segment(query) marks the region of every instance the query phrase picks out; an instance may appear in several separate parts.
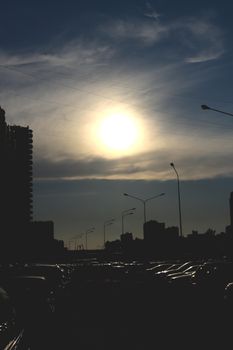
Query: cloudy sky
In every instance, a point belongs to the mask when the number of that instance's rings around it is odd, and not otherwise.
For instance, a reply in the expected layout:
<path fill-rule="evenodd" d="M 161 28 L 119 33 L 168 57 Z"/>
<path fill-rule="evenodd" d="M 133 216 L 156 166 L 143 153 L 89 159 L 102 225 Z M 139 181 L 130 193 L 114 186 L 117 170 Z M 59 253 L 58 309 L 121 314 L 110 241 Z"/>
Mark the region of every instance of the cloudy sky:
<path fill-rule="evenodd" d="M 147 207 L 147 218 L 165 222 L 167 226 L 178 225 L 177 184 L 175 172 L 169 165 L 173 161 L 180 176 L 183 224 L 184 233 L 188 235 L 193 229 L 203 232 L 210 227 L 220 233 L 229 223 L 228 199 L 233 187 L 233 118 L 213 111 L 203 111 L 200 106 L 204 104 L 223 111 L 233 112 L 232 85 L 233 77 L 232 14 L 233 6 L 228 1 L 130 0 L 62 1 L 10 0 L 1 2 L 0 49 L 0 105 L 6 110 L 7 123 L 32 127 L 34 135 L 34 220 L 54 220 L 56 238 L 65 240 L 66 244 L 74 245 L 74 237 L 94 226 L 96 230 L 88 236 L 89 248 L 100 248 L 103 244 L 103 225 L 108 219 L 115 218 L 115 224 L 107 227 L 108 239 L 118 239 L 121 232 L 122 211 L 136 206 L 135 214 L 125 218 L 125 229 L 133 233 L 135 237 L 142 238 L 143 207 L 140 201 L 123 196 L 124 191 L 143 200 L 165 191 L 165 196 L 149 201 Z"/>

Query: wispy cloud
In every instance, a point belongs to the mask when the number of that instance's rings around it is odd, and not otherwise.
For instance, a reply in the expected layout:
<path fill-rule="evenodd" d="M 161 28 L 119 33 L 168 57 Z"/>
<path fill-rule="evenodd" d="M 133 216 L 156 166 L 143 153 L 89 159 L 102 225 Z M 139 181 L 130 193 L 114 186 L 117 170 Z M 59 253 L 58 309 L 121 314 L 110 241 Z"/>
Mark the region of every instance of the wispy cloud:
<path fill-rule="evenodd" d="M 32 68 L 32 66 L 41 65 L 45 65 L 53 67 L 60 67 L 74 68 L 74 64 L 77 69 L 79 65 L 85 65 L 98 63 L 102 60 L 106 60 L 110 58 L 113 53 L 113 49 L 106 45 L 101 45 L 93 43 L 87 43 L 89 44 L 82 43 L 78 41 L 72 41 L 62 46 L 57 49 L 51 50 L 51 52 L 45 52 L 38 50 L 38 52 L 31 52 L 20 54 L 11 54 L 1 51 L 0 52 L 0 65 L 15 66 L 28 66 Z"/>
<path fill-rule="evenodd" d="M 107 159 L 103 157 L 87 157 L 76 159 L 68 157 L 60 160 L 54 161 L 48 158 L 38 158 L 35 167 L 35 177 L 38 179 L 64 179 L 68 180 L 77 179 L 101 179 L 128 180 L 132 179 L 159 180 L 168 180 L 174 177 L 169 165 L 172 160 L 177 164 L 180 170 L 180 175 L 183 180 L 205 179 L 209 179 L 217 177 L 228 177 L 233 176 L 233 166 L 229 160 L 232 153 L 231 146 L 232 144 L 230 134 L 229 137 L 222 140 L 221 137 L 205 140 L 201 137 L 189 138 L 188 143 L 184 136 L 179 139 L 179 145 L 176 137 L 169 137 L 171 143 L 160 149 L 131 156 L 114 159 Z"/>
<path fill-rule="evenodd" d="M 29 125 L 34 131 L 35 177 L 40 178 L 60 178 L 69 180 L 78 178 L 139 179 L 166 179 L 171 177 L 167 167 L 171 160 L 177 160 L 184 170 L 183 177 L 188 178 L 205 178 L 232 174 L 229 147 L 231 136 L 219 136 L 222 148 L 219 154 L 219 143 L 215 143 L 214 138 L 219 133 L 213 131 L 208 144 L 201 133 L 202 125 L 198 125 L 198 119 L 193 111 L 189 114 L 183 111 L 185 103 L 179 108 L 168 100 L 174 95 L 185 99 L 184 93 L 201 84 L 203 80 L 208 79 L 208 73 L 205 69 L 205 78 L 200 69 L 198 74 L 193 64 L 184 64 L 204 61 L 220 57 L 224 49 L 221 31 L 209 21 L 202 19 L 187 19 L 163 23 L 157 18 L 147 18 L 130 20 L 127 24 L 124 20 L 111 22 L 111 27 L 105 26 L 106 38 L 87 42 L 78 39 L 53 50 L 12 54 L 0 51 L 1 96 L 1 106 L 6 109 L 8 122 L 14 124 Z M 120 157 L 109 157 L 99 148 L 98 141 L 91 131 L 97 119 L 107 111 L 120 106 L 126 112 L 134 111 L 143 121 L 144 140 L 130 156 Z M 154 47 L 163 41 L 175 41 L 169 50 L 174 50 L 174 43 L 183 48 L 182 59 L 175 54 L 171 55 L 171 61 L 164 63 L 161 58 L 155 59 Z M 123 40 L 134 40 L 141 45 L 147 45 L 149 64 L 140 57 L 134 56 L 122 46 L 109 39 L 109 37 Z M 191 171 L 188 165 L 189 161 L 187 153 L 191 157 L 196 170 Z M 198 135 L 195 139 L 190 136 L 195 128 Z M 183 66 L 188 66 L 191 72 L 187 70 L 182 71 Z M 183 121 L 177 117 L 176 112 L 183 116 Z"/>
<path fill-rule="evenodd" d="M 168 27 L 156 22 L 147 22 L 144 20 L 124 21 L 126 20 L 117 20 L 108 26 L 104 28 L 105 33 L 110 36 L 114 38 L 125 40 L 138 40 L 141 44 L 150 46 L 162 40 L 167 35 L 169 31 L 169 27 Z"/>
<path fill-rule="evenodd" d="M 155 10 L 150 2 L 146 2 L 146 11 L 144 13 L 145 16 L 151 18 L 155 19 L 153 20 L 158 20 L 161 16 L 161 14 L 160 14 Z"/>
<path fill-rule="evenodd" d="M 207 19 L 188 19 L 182 23 L 176 23 L 175 27 L 179 33 L 181 40 L 181 44 L 183 44 L 189 53 L 185 58 L 185 62 L 192 63 L 203 62 L 216 59 L 222 56 L 225 51 L 224 44 L 224 37 L 221 29 L 216 26 Z"/>
<path fill-rule="evenodd" d="M 207 17 L 197 18 L 191 17 L 187 17 L 174 20 L 168 20 L 165 18 L 160 19 L 161 16 L 149 6 L 148 11 L 144 15 L 148 18 L 142 19 L 133 19 L 111 21 L 108 25 L 102 28 L 106 34 L 116 39 L 127 40 L 133 40 L 141 45 L 145 45 L 149 47 L 159 47 L 163 52 L 164 48 L 158 45 L 165 43 L 166 45 L 166 52 L 170 52 L 171 58 L 177 57 L 178 60 L 182 60 L 188 63 L 192 63 L 203 62 L 217 59 L 225 52 L 224 41 L 224 36 L 222 30 L 217 26 Z M 171 45 L 171 51 L 167 49 Z M 179 51 L 180 55 L 176 55 Z"/>

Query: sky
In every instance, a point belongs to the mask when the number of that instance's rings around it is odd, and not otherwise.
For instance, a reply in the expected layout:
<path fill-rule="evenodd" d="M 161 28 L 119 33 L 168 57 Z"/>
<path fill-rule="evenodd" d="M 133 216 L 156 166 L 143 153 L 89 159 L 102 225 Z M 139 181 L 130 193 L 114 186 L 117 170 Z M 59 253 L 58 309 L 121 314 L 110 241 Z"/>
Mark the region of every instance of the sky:
<path fill-rule="evenodd" d="M 55 225 L 55 238 L 64 240 L 67 246 L 73 247 L 79 234 L 84 234 L 80 241 L 85 244 L 85 233 L 92 227 L 96 227 L 88 236 L 88 248 L 99 248 L 103 247 L 103 232 L 106 221 L 114 218 L 114 224 L 106 227 L 106 235 L 109 240 L 119 239 L 122 229 L 122 212 L 136 206 L 133 215 L 123 217 L 125 230 L 133 233 L 134 238 L 142 238 L 143 204 L 138 200 L 123 196 L 124 192 L 144 200 L 162 193 L 166 194 L 147 202 L 147 218 L 165 222 L 167 227 L 179 225 L 176 173 L 169 163 L 174 162 L 180 179 L 183 231 L 185 235 L 195 230 L 203 233 L 210 227 L 221 233 L 229 223 L 229 197 L 233 187 L 233 117 L 209 110 L 202 110 L 201 105 L 206 104 L 216 109 L 233 113 L 232 84 L 233 73 L 232 16 L 233 5 L 228 1 L 182 1 L 154 0 L 63 1 L 10 0 L 1 2 L 0 47 L 0 104 L 6 112 L 7 123 L 30 127 L 33 131 L 34 185 L 34 220 L 53 220 Z"/>

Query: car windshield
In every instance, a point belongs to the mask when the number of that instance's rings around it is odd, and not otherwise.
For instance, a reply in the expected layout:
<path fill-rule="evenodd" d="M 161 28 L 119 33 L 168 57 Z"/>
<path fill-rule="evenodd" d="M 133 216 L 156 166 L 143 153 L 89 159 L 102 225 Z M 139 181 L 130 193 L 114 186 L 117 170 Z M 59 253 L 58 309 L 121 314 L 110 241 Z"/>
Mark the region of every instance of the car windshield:
<path fill-rule="evenodd" d="M 151 268 L 147 269 L 147 271 L 151 271 L 155 272 L 164 270 L 172 266 L 170 265 L 172 264 L 160 264 L 156 266 Z"/>
<path fill-rule="evenodd" d="M 183 264 L 176 269 L 179 271 L 183 271 L 187 269 L 190 265 L 192 263 L 189 262 L 187 262 Z"/>
<path fill-rule="evenodd" d="M 194 265 L 192 266 L 191 266 L 184 270 L 185 273 L 194 272 L 201 266 L 199 265 Z"/>

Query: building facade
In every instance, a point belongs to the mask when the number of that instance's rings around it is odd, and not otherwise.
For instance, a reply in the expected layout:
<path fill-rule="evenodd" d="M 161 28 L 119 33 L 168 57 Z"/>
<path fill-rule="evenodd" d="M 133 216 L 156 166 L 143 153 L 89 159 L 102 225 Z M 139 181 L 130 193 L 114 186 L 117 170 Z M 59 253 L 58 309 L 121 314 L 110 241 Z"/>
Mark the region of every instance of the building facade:
<path fill-rule="evenodd" d="M 230 224 L 232 228 L 233 226 L 233 192 L 231 192 L 230 195 L 229 203 L 230 207 Z"/>
<path fill-rule="evenodd" d="M 33 163 L 32 158 L 33 139 L 32 130 L 28 127 L 24 127 L 13 125 L 7 125 L 5 118 L 5 112 L 0 106 L 0 193 L 0 239 L 2 247 L 9 245 L 12 247 L 13 241 L 17 244 L 23 238 L 24 234 L 26 235 L 29 223 L 32 221 L 33 211 L 33 203 L 32 194 L 33 178 L 32 167 Z"/>

